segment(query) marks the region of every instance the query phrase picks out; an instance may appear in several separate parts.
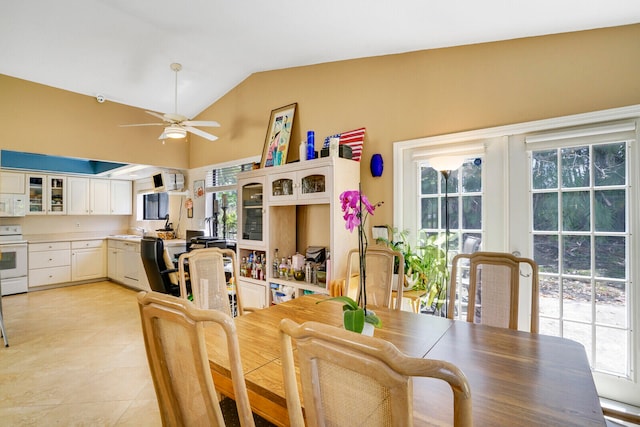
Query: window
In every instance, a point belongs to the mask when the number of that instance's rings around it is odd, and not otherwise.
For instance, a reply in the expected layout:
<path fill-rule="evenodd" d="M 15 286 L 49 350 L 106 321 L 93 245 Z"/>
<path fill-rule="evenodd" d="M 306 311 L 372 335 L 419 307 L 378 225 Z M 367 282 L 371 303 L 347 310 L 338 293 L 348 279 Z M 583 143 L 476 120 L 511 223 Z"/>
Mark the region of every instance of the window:
<path fill-rule="evenodd" d="M 473 252 L 480 246 L 482 239 L 482 164 L 481 157 L 465 161 L 458 170 L 452 171 L 446 182 L 443 175 L 434 169 L 426 162 L 420 164 L 420 215 L 420 235 L 425 236 L 445 233 L 448 225 L 449 231 L 449 260 L 453 251 Z M 448 209 L 445 208 L 445 198 L 447 201 Z M 445 181 L 448 185 L 445 193 Z M 463 247 L 459 248 L 462 241 Z M 447 224 L 447 212 L 449 224 Z M 468 244 L 473 241 L 473 245 Z"/>
<path fill-rule="evenodd" d="M 205 184 L 207 196 L 206 211 L 206 216 L 205 221 L 208 227 L 208 236 L 220 237 L 235 240 L 237 235 L 237 177 L 238 173 L 252 169 L 254 163 L 241 163 L 243 164 L 234 165 L 212 169 L 206 174 Z"/>
<path fill-rule="evenodd" d="M 164 193 L 159 193 L 147 194 L 143 196 L 143 220 L 164 220 L 168 214 L 169 201 L 168 194 L 163 192 Z"/>
<path fill-rule="evenodd" d="M 480 233 L 483 250 L 519 253 L 536 261 L 540 269 L 540 331 L 544 334 L 564 337 L 583 343 L 600 396 L 636 405 L 640 405 L 640 331 L 640 278 L 639 259 L 640 241 L 632 236 L 640 229 L 640 193 L 633 184 L 640 182 L 640 154 L 637 149 L 640 105 L 604 111 L 396 143 L 394 149 L 394 226 L 399 228 L 418 227 L 435 232 L 442 232 L 442 196 L 443 180 L 433 171 L 416 165 L 415 158 L 434 147 L 446 153 L 447 146 L 454 153 L 464 141 L 482 141 L 485 145 L 479 187 L 472 183 L 465 189 L 464 172 L 451 173 L 449 192 L 450 230 L 462 240 L 463 252 L 466 237 Z M 529 320 L 520 313 L 520 325 Z M 458 244 L 452 240 L 452 247 L 460 251 Z"/>
<path fill-rule="evenodd" d="M 630 379 L 630 366 L 631 331 L 628 298 L 631 284 L 628 273 L 630 233 L 628 203 L 630 192 L 627 159 L 631 141 L 612 140 L 608 143 L 576 145 L 532 151 L 530 155 L 533 253 L 540 270 L 540 333 L 566 337 L 584 344 L 592 369 Z"/>

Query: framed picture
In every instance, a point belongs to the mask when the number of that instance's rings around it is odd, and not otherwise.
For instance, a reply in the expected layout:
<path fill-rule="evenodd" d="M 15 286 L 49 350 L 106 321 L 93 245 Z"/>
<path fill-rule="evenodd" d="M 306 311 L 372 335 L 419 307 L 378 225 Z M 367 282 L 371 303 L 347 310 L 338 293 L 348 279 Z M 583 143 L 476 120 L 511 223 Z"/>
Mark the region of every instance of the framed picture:
<path fill-rule="evenodd" d="M 279 166 L 286 163 L 291 132 L 293 122 L 297 103 L 295 103 L 272 110 L 263 149 L 261 164 L 261 168 Z"/>
<path fill-rule="evenodd" d="M 204 196 L 205 192 L 204 184 L 204 180 L 198 180 L 194 181 L 194 197 L 197 198 Z"/>

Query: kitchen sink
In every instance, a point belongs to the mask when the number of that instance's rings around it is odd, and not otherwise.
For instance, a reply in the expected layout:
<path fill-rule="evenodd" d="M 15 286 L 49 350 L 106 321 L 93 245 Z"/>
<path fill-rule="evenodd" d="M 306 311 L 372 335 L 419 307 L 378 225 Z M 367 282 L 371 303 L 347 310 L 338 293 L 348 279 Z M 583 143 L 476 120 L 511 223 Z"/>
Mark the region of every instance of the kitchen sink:
<path fill-rule="evenodd" d="M 108 236 L 112 238 L 125 239 L 142 239 L 142 236 L 133 234 L 124 234 L 122 235 L 114 235 Z"/>

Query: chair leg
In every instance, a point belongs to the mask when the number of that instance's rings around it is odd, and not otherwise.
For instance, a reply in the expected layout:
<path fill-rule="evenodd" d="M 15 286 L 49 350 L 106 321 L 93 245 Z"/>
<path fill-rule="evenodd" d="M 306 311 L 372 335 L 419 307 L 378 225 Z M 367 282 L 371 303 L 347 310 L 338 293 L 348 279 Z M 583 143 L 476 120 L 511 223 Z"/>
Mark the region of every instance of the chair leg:
<path fill-rule="evenodd" d="M 1 297 L 0 298 L 0 331 L 2 335 L 4 341 L 5 347 L 9 347 L 8 339 L 6 334 L 6 330 L 5 330 L 2 312 Z"/>

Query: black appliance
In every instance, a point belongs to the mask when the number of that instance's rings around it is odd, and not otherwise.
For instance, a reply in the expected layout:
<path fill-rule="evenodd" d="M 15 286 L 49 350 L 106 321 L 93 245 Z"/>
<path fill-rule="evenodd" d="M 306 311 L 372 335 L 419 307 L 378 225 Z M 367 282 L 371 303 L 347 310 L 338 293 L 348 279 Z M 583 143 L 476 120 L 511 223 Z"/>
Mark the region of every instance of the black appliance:
<path fill-rule="evenodd" d="M 190 238 L 190 243 L 188 249 L 188 251 L 195 249 L 207 248 L 211 247 L 215 247 L 223 249 L 230 249 L 236 251 L 237 244 L 235 240 L 224 239 L 217 237 L 210 237 L 201 236 L 197 237 Z"/>

